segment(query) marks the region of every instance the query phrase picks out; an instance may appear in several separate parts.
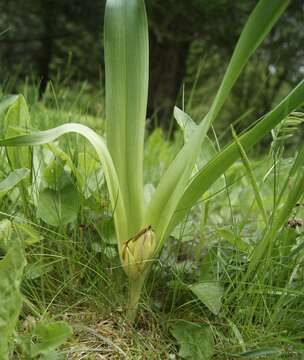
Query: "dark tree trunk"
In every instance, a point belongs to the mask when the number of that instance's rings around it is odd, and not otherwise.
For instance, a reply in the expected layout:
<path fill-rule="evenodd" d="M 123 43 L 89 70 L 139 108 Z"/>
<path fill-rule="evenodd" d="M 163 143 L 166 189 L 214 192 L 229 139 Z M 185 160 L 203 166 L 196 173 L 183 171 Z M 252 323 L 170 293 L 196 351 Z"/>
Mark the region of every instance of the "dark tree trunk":
<path fill-rule="evenodd" d="M 186 65 L 190 42 L 173 42 L 168 41 L 158 42 L 153 32 L 150 36 L 150 77 L 149 88 L 148 111 L 148 117 L 156 119 L 159 123 L 152 122 L 152 126 L 158 125 L 167 130 L 170 128 L 173 110 L 177 98 L 186 72 Z"/>
<path fill-rule="evenodd" d="M 40 80 L 39 93 L 40 97 L 42 97 L 46 89 L 48 82 L 50 79 L 50 66 L 52 61 L 53 55 L 53 44 L 54 46 L 53 32 L 55 19 L 53 5 L 51 0 L 47 0 L 43 2 L 42 15 L 44 30 L 43 38 L 41 42 L 40 52 L 38 58 L 38 73 Z"/>

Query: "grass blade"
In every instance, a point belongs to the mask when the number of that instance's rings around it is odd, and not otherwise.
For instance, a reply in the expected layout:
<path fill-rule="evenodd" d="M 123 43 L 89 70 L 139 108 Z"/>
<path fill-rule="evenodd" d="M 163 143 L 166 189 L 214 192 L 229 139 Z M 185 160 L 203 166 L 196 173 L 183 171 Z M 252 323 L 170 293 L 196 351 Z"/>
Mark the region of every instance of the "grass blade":
<path fill-rule="evenodd" d="M 252 187 L 255 197 L 258 206 L 260 210 L 264 220 L 266 227 L 268 224 L 268 220 L 266 211 L 262 197 L 258 186 L 256 177 L 253 171 L 249 160 L 246 153 L 239 140 L 232 126 L 232 131 L 233 137 L 239 149 L 239 150 L 244 167 L 245 168 L 248 179 Z"/>
<path fill-rule="evenodd" d="M 298 169 L 297 173 L 296 178 L 290 191 L 289 192 L 283 207 L 275 214 L 274 220 L 270 229 L 268 230 L 263 238 L 254 249 L 251 255 L 251 260 L 249 264 L 248 269 L 245 275 L 245 279 L 241 282 L 245 283 L 252 274 L 254 273 L 262 258 L 266 252 L 271 242 L 275 240 L 277 233 L 284 224 L 286 224 L 291 213 L 294 208 L 303 195 L 304 187 L 304 146 L 301 151 L 298 155 L 298 159 L 300 158 L 302 161 Z"/>

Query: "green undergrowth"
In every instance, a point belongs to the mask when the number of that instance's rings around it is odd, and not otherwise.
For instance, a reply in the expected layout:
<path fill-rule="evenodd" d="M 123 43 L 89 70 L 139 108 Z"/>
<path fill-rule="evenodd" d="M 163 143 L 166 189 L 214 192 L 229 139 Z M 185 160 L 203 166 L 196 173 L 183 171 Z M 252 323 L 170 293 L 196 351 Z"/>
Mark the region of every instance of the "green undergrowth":
<path fill-rule="evenodd" d="M 125 318 L 126 292 L 128 284 L 119 260 L 112 214 L 103 173 L 92 149 L 82 140 L 74 135 L 49 145 L 7 153 L 1 149 L 2 162 L 0 166 L 1 236 L 1 255 L 0 266 L 9 261 L 10 248 L 8 239 L 13 239 L 20 252 L 20 261 L 24 267 L 21 285 L 16 283 L 16 297 L 23 296 L 23 306 L 14 332 L 9 333 L 11 359 L 125 359 L 228 359 L 247 358 L 304 359 L 303 332 L 303 303 L 304 299 L 303 282 L 303 220 L 304 216 L 303 187 L 295 205 L 290 200 L 298 179 L 292 168 L 299 159 L 300 150 L 286 153 L 278 128 L 270 151 L 257 157 L 243 152 L 239 160 L 214 185 L 201 199 L 183 222 L 172 233 L 159 258 L 155 260 L 145 288 L 137 321 L 134 327 L 129 326 Z M 45 129 L 68 121 L 79 122 L 104 132 L 103 104 L 89 96 L 81 96 L 81 85 L 75 92 L 50 86 L 43 100 L 39 101 L 35 88 L 26 84 L 23 88 L 28 103 L 33 128 Z M 174 140 L 169 140 L 159 128 L 146 137 L 144 182 L 146 202 L 151 197 L 160 178 L 182 145 L 184 133 L 177 130 Z M 14 156 L 26 156 L 27 151 L 34 151 L 34 162 L 28 164 L 28 171 L 19 169 L 14 162 Z M 60 334 L 58 342 L 53 342 L 46 352 L 42 352 L 43 337 L 55 330 Z M 277 231 L 271 232 L 271 226 L 281 212 L 282 225 Z M 252 250 L 267 240 L 269 245 L 261 254 Z M 212 152 L 217 147 L 215 134 L 209 134 L 213 144 Z M 6 112 L 1 115 L 1 122 L 8 116 Z M 292 208 L 284 210 L 289 201 Z M 11 233 L 7 234 L 8 219 Z"/>

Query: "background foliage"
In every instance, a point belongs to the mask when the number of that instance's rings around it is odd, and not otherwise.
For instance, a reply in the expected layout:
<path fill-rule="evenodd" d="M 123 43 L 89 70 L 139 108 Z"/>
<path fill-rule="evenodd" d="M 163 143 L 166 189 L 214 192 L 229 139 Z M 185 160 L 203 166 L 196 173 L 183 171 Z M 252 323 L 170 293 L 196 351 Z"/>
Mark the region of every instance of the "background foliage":
<path fill-rule="evenodd" d="M 147 4 L 150 32 L 150 84 L 148 114 L 151 119 L 150 126 L 160 125 L 167 129 L 174 125 L 172 118 L 173 106 L 176 102 L 182 105 L 182 95 L 184 92 L 186 109 L 198 122 L 207 110 L 213 97 L 238 36 L 248 15 L 256 2 L 252 0 L 241 1 L 215 0 L 211 2 L 206 0 L 174 1 L 149 0 Z M 49 79 L 55 82 L 59 79 L 67 86 L 79 81 L 87 81 L 92 91 L 103 89 L 104 79 L 103 48 L 102 35 L 105 0 L 82 1 L 78 0 L 30 0 L 26 1 L 12 0 L 0 2 L 0 75 L 11 91 L 16 90 L 18 83 L 33 77 L 40 83 L 40 96 L 44 93 Z M 223 127 L 243 114 L 244 126 L 251 120 L 267 111 L 284 95 L 304 76 L 304 52 L 303 48 L 304 36 L 303 18 L 304 14 L 304 3 L 300 0 L 294 0 L 278 24 L 244 73 L 223 113 L 219 127 Z M 97 109 L 103 113 L 103 105 Z"/>

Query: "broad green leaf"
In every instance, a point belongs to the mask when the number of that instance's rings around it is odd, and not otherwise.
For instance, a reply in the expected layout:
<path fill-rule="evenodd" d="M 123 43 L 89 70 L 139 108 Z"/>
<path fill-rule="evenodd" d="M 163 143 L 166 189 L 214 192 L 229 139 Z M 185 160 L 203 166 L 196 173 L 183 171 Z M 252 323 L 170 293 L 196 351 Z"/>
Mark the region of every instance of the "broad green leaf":
<path fill-rule="evenodd" d="M 87 177 L 86 182 L 84 189 L 83 194 L 86 198 L 88 198 L 92 195 L 94 195 L 99 201 L 102 187 L 104 184 L 104 174 L 103 170 L 100 168 L 97 170 L 95 170 Z"/>
<path fill-rule="evenodd" d="M 189 286 L 189 288 L 198 298 L 213 314 L 218 315 L 220 311 L 222 303 L 222 297 L 224 293 L 224 290 L 220 283 L 215 281 L 216 282 L 202 282 L 195 284 Z"/>
<path fill-rule="evenodd" d="M 103 215 L 102 220 L 99 222 L 95 223 L 95 227 L 100 236 L 101 239 L 107 244 L 117 244 L 117 239 L 115 233 L 115 228 L 113 218 L 109 216 L 104 216 Z"/>
<path fill-rule="evenodd" d="M 75 221 L 77 217 L 80 205 L 80 196 L 77 190 L 72 186 L 74 185 L 70 184 L 58 191 L 51 189 L 46 189 L 42 191 L 39 195 L 38 203 L 37 208 L 37 216 L 41 218 L 45 222 L 50 225 L 55 226 L 62 226 Z"/>
<path fill-rule="evenodd" d="M 62 163 L 55 158 L 55 159 L 50 162 L 44 169 L 42 174 L 43 178 L 43 179 L 46 183 L 48 188 L 56 190 L 60 190 L 67 186 L 67 185 L 71 184 L 72 180 L 70 174 L 66 171 L 64 167 L 64 163 Z"/>
<path fill-rule="evenodd" d="M 24 246 L 29 246 L 41 241 L 43 237 L 40 232 L 28 224 L 20 223 L 15 223 L 14 225 L 16 230 L 18 231 L 21 238 Z"/>
<path fill-rule="evenodd" d="M 86 152 L 82 152 L 78 153 L 77 165 L 76 167 L 70 156 L 56 145 L 54 144 L 48 144 L 48 147 L 52 153 L 56 156 L 56 160 L 59 158 L 63 166 L 67 166 L 71 171 L 77 180 L 78 185 L 81 189 L 83 194 L 86 199 L 90 197 L 96 190 L 100 189 L 100 186 L 104 184 L 104 174 L 100 166 L 98 158 L 94 152 L 91 148 L 87 149 Z M 49 171 L 47 168 L 51 166 L 49 163 L 45 171 Z M 49 181 L 47 185 L 50 185 Z"/>
<path fill-rule="evenodd" d="M 30 170 L 26 168 L 20 168 L 22 169 L 17 169 L 11 172 L 6 179 L 2 180 L 0 183 L 0 198 L 2 197 L 8 192 L 16 186 L 16 185 L 29 176 L 30 172 Z"/>
<path fill-rule="evenodd" d="M 18 95 L 9 95 L 1 98 L 0 103 L 0 115 L 1 115 L 6 112 L 8 108 L 14 104 L 18 98 Z M 3 128 L 4 122 L 1 122 L 0 129 L 0 133 L 3 133 L 4 131 L 4 126 Z"/>
<path fill-rule="evenodd" d="M 198 125 L 194 122 L 190 116 L 176 106 L 174 109 L 174 116 L 179 126 L 183 132 L 184 136 L 184 143 L 188 142 L 194 132 L 198 130 Z M 217 152 L 213 143 L 207 135 L 204 141 L 200 152 L 198 157 L 196 161 L 196 166 L 195 173 L 199 169 L 215 156 Z"/>
<path fill-rule="evenodd" d="M 78 169 L 76 167 L 68 154 L 61 149 L 56 145 L 52 143 L 51 142 L 48 146 L 49 150 L 54 154 L 56 158 L 59 158 L 62 163 L 67 165 L 69 167 L 81 186 L 83 179 L 81 179 Z"/>
<path fill-rule="evenodd" d="M 72 335 L 72 329 L 67 323 L 63 322 L 59 322 L 47 323 L 42 322 L 37 324 L 32 333 L 32 334 L 37 340 L 31 347 L 31 356 L 46 355 L 65 343 Z"/>
<path fill-rule="evenodd" d="M 20 290 L 20 286 L 24 269 L 26 262 L 23 250 L 20 242 L 16 240 L 9 242 L 8 250 L 4 258 L 0 262 L 0 360 L 9 360 L 10 345 L 12 337 L 22 306 L 22 296 Z"/>
<path fill-rule="evenodd" d="M 74 123 L 69 123 L 52 129 L 50 130 L 38 132 L 13 138 L 0 140 L 0 146 L 29 146 L 46 144 L 54 141 L 61 136 L 68 133 L 77 133 L 85 137 L 91 144 L 94 148 L 103 166 L 111 201 L 113 209 L 115 209 L 114 214 L 116 230 L 118 238 L 122 243 L 127 238 L 126 217 L 124 203 L 121 195 L 120 186 L 115 168 L 110 154 L 104 142 L 102 137 L 89 128 L 83 125 Z"/>
<path fill-rule="evenodd" d="M 100 166 L 98 160 L 95 155 L 91 151 L 87 150 L 83 152 L 78 153 L 78 167 L 79 171 L 84 178 L 88 177 L 89 175 L 100 168 Z"/>
<path fill-rule="evenodd" d="M 192 175 L 193 176 L 216 155 L 218 151 L 216 149 L 213 143 L 210 138 L 206 135 L 205 139 L 201 147 L 201 149 L 196 160 L 194 168 Z M 177 107 L 175 107 L 174 112 L 174 116 L 179 126 L 183 132 L 184 136 L 184 143 L 188 142 L 194 132 L 198 130 L 198 125 L 194 122 L 190 116 L 183 111 Z M 213 185 L 213 190 L 214 192 L 221 189 L 225 187 L 225 182 L 222 176 L 218 181 L 218 182 Z"/>
<path fill-rule="evenodd" d="M 269 32 L 274 24 L 284 11 L 290 1 L 286 0 L 279 1 L 275 0 L 261 0 L 257 5 L 251 14 L 243 30 L 235 49 L 221 85 L 208 113 L 199 125 L 197 130 L 190 139 L 184 146 L 163 177 L 158 187 L 147 211 L 145 223 L 150 224 L 155 228 L 157 238 L 158 238 L 161 244 L 170 232 L 170 223 L 177 206 L 181 199 L 203 142 L 212 123 L 215 119 L 225 102 L 233 86 L 247 62 L 249 58 Z"/>
<path fill-rule="evenodd" d="M 192 241 L 195 237 L 195 235 L 194 235 L 197 231 L 197 225 L 195 222 L 191 221 L 187 221 L 186 223 L 182 223 L 175 227 L 175 229 L 171 232 L 170 236 L 174 237 L 176 239 L 181 242 L 185 242 Z"/>
<path fill-rule="evenodd" d="M 212 357 L 214 350 L 214 345 L 213 336 L 211 330 L 208 326 L 200 325 L 184 321 L 178 321 L 172 326 L 170 330 L 172 334 L 175 338 L 180 348 L 179 356 L 184 359 L 194 360 L 208 360 Z"/>
<path fill-rule="evenodd" d="M 148 28 L 144 0 L 107 0 L 105 15 L 105 60 L 106 82 L 106 128 L 107 142 L 119 179 L 128 218 L 128 238 L 134 235 L 143 225 L 143 212 L 144 208 L 143 197 L 143 153 L 148 87 L 148 75 L 149 71 L 148 54 Z"/>
<path fill-rule="evenodd" d="M 226 240 L 232 245 L 240 251 L 248 251 L 249 247 L 249 245 L 245 242 L 238 236 L 235 235 L 234 232 L 228 229 L 224 228 L 218 228 L 217 231 L 218 234 Z"/>
<path fill-rule="evenodd" d="M 30 117 L 26 102 L 22 95 L 18 95 L 17 99 L 10 107 L 8 111 L 4 120 L 5 126 L 6 127 L 5 134 L 6 137 L 12 137 L 24 134 L 28 132 L 30 127 Z M 13 169 L 20 168 L 31 168 L 31 157 L 32 157 L 30 149 L 21 149 L 11 148 L 7 150 L 7 155 L 10 163 Z"/>
<path fill-rule="evenodd" d="M 175 106 L 174 111 L 174 117 L 183 133 L 184 137 L 184 143 L 188 142 L 194 132 L 197 130 L 198 126 L 187 113 Z"/>
<path fill-rule="evenodd" d="M 218 153 L 218 154 L 214 159 L 208 162 L 190 182 L 183 195 L 169 227 L 169 230 L 172 229 L 181 221 L 191 208 L 220 176 L 240 157 L 239 149 L 235 141 Z M 267 134 L 289 114 L 299 107 L 304 103 L 304 80 L 302 80 L 286 98 L 270 112 L 263 117 L 254 127 L 238 138 L 243 148 L 247 151 Z"/>
<path fill-rule="evenodd" d="M 84 195 L 86 199 L 87 199 L 97 191 L 96 199 L 100 197 L 100 191 L 101 187 L 104 183 L 104 174 L 98 162 L 98 161 L 90 151 L 86 151 L 78 154 L 78 165 L 77 169 L 81 180 L 77 179 Z"/>
<path fill-rule="evenodd" d="M 52 271 L 53 267 L 53 263 L 44 263 L 43 259 L 41 259 L 34 263 L 32 263 L 27 265 L 25 269 L 24 277 L 27 279 L 33 280 L 38 278 Z M 56 260 L 59 261 L 61 260 Z"/>

